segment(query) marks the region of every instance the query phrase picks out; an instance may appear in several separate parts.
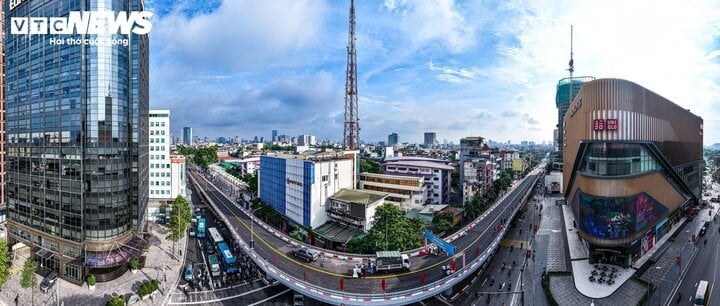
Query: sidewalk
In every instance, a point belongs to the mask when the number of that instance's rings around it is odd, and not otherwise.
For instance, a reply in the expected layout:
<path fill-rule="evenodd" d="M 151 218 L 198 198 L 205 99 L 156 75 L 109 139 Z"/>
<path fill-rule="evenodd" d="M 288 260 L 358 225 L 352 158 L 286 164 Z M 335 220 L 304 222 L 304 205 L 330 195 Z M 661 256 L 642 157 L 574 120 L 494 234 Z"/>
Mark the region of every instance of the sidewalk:
<path fill-rule="evenodd" d="M 117 279 L 109 282 L 97 283 L 94 290 L 90 290 L 86 284 L 79 286 L 60 279 L 48 293 L 44 293 L 39 290 L 39 285 L 42 280 L 40 275 L 35 275 L 38 285 L 35 289 L 34 296 L 35 305 L 57 305 L 57 295 L 62 305 L 104 305 L 111 298 L 113 293 L 128 297 L 131 293 L 135 293 L 143 282 L 150 279 L 159 279 L 160 287 L 152 299 L 148 298 L 136 304 L 144 306 L 157 305 L 162 305 L 176 286 L 182 268 L 183 258 L 171 259 L 172 242 L 165 239 L 168 230 L 150 222 L 149 229 L 151 236 L 149 240 L 151 245 L 147 253 L 145 267 L 134 274 L 129 271 Z M 25 260 L 31 253 L 26 249 L 22 258 L 13 263 L 13 268 L 20 267 L 20 269 L 14 269 L 11 278 L 2 288 L 0 292 L 0 305 L 15 305 L 15 297 L 19 292 L 19 305 L 31 305 L 31 298 L 30 289 L 24 289 L 19 286 L 20 270 Z M 187 238 L 176 242 L 176 251 L 184 248 Z M 162 266 L 167 266 L 163 272 Z"/>
<path fill-rule="evenodd" d="M 642 272 L 641 278 L 654 284 L 664 289 L 654 291 L 649 301 L 653 303 L 663 303 L 673 296 L 678 282 L 678 276 L 690 266 L 699 248 L 691 241 L 692 235 L 697 234 L 705 221 L 712 221 L 712 216 L 707 215 L 708 210 L 713 211 L 712 215 L 715 216 L 718 212 L 718 205 L 708 205 L 706 208 L 702 209 L 694 219 L 686 223 L 669 242 L 669 247 L 658 257 L 656 261 L 649 261 L 643 268 L 646 270 Z M 674 261 L 677 256 L 682 257 L 680 269 Z"/>

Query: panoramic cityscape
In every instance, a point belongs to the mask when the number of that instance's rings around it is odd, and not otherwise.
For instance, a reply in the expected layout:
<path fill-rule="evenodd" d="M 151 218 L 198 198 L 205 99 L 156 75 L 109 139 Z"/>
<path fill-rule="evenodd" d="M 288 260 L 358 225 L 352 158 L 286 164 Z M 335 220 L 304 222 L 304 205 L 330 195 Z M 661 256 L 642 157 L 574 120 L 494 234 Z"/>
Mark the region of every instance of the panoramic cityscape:
<path fill-rule="evenodd" d="M 2 29 L 0 81 L 0 305 L 675 305 L 718 305 L 720 255 L 720 2 L 702 1 L 693 3 L 536 1 L 368 0 L 258 0 L 175 1 L 171 0 L 0 0 Z"/>

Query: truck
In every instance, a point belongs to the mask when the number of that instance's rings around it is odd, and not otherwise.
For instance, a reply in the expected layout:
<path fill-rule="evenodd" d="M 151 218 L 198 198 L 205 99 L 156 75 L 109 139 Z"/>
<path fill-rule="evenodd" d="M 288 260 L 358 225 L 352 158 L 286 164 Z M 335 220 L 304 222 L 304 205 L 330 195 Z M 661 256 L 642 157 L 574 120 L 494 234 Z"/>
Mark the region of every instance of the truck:
<path fill-rule="evenodd" d="M 370 258 L 370 263 L 371 269 L 373 273 L 381 272 L 385 272 L 410 271 L 410 262 L 408 254 L 402 254 L 398 251 L 378 251 L 375 258 Z"/>

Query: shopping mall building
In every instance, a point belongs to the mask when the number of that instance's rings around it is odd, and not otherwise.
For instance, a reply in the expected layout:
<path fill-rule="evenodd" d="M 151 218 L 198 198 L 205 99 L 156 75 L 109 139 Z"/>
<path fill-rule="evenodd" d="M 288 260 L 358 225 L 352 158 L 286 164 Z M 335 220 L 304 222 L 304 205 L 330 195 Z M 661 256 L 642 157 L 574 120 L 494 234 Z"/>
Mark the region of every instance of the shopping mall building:
<path fill-rule="evenodd" d="M 638 84 L 620 79 L 599 79 L 585 83 L 571 104 L 564 118 L 563 190 L 574 214 L 578 233 L 588 248 L 591 263 L 602 261 L 627 267 L 651 249 L 685 215 L 689 214 L 699 202 L 702 187 L 703 119 L 698 116 Z"/>

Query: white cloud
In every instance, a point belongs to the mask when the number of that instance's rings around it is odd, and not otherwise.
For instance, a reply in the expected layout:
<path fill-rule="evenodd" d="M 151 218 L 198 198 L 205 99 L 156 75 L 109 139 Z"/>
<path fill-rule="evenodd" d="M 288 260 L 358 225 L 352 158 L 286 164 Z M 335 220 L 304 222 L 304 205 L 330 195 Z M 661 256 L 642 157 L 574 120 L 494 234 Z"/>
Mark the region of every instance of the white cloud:
<path fill-rule="evenodd" d="M 476 73 L 470 71 L 466 69 L 458 68 L 454 68 L 446 66 L 444 67 L 435 66 L 432 62 L 429 62 L 428 67 L 431 71 L 439 71 L 441 72 L 437 77 L 438 80 L 454 83 L 465 83 L 476 78 Z"/>
<path fill-rule="evenodd" d="M 516 96 L 525 95 L 525 100 L 513 102 L 516 109 L 532 110 L 532 114 L 544 128 L 539 132 L 530 133 L 525 136 L 548 140 L 557 121 L 557 111 L 554 106 L 554 86 L 559 79 L 568 76 L 566 69 L 569 58 L 570 24 L 574 25 L 575 76 L 590 75 L 600 78 L 614 77 L 627 79 L 658 93 L 705 119 L 706 142 L 720 142 L 720 67 L 716 58 L 718 53 L 716 45 L 720 31 L 720 2 L 706 1 L 701 3 L 640 1 L 636 2 L 618 1 L 588 2 L 564 1 L 537 1 L 529 4 L 524 1 L 516 1 L 506 5 L 512 17 L 496 27 L 496 33 L 503 39 L 499 51 L 504 58 L 490 69 L 492 78 L 500 84 L 510 84 Z"/>
<path fill-rule="evenodd" d="M 163 55 L 171 56 L 179 62 L 196 66 L 208 65 L 217 69 L 233 69 L 263 68 L 267 65 L 284 64 L 295 59 L 292 54 L 319 43 L 319 36 L 325 17 L 326 1 L 303 0 L 255 1 L 249 0 L 223 1 L 219 7 L 210 14 L 193 16 L 190 20 L 179 10 L 157 21 L 151 33 L 151 40 L 159 45 L 159 59 L 164 60 Z"/>

